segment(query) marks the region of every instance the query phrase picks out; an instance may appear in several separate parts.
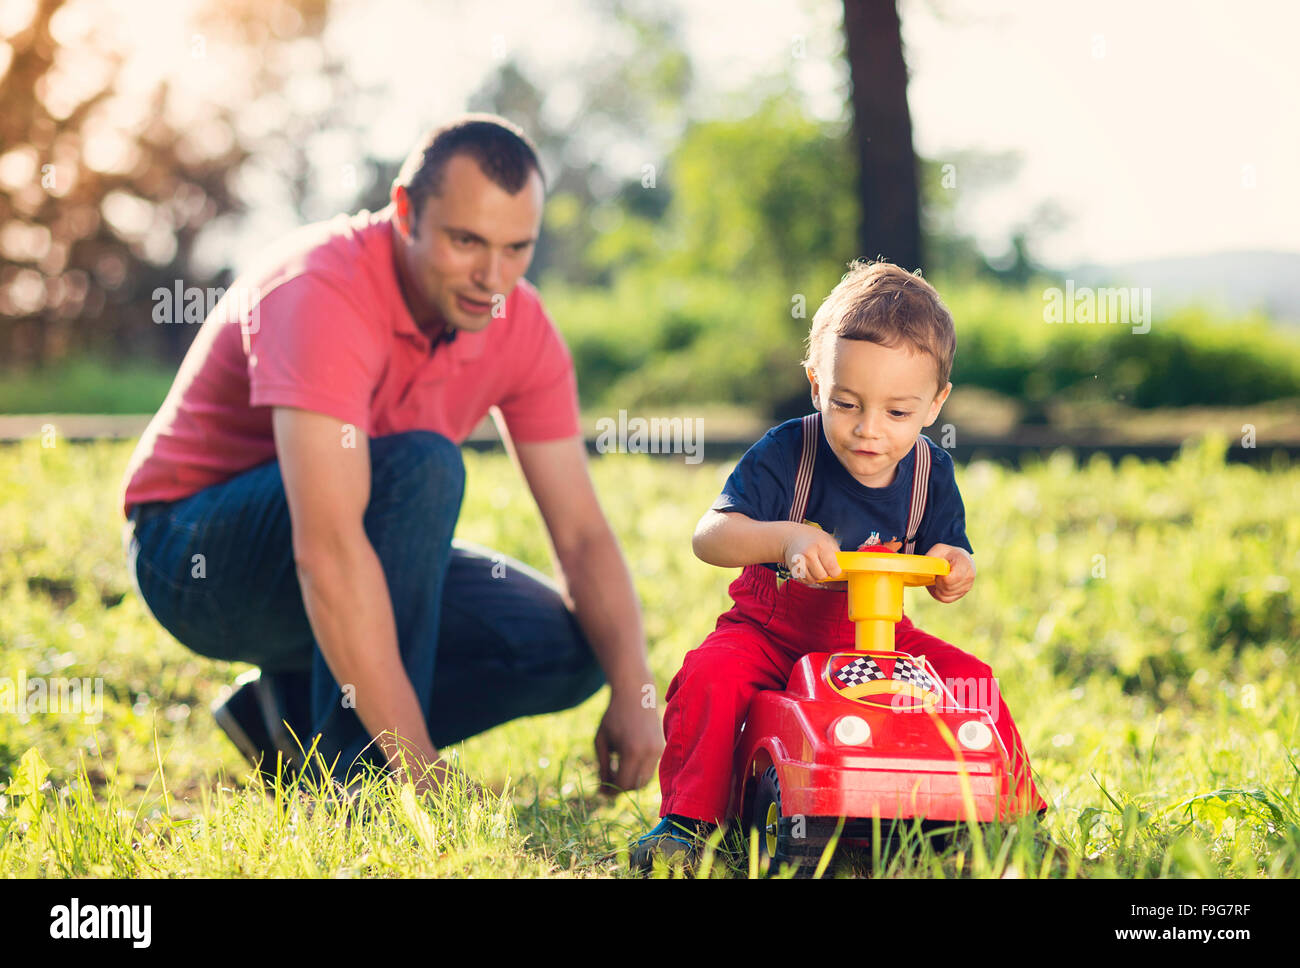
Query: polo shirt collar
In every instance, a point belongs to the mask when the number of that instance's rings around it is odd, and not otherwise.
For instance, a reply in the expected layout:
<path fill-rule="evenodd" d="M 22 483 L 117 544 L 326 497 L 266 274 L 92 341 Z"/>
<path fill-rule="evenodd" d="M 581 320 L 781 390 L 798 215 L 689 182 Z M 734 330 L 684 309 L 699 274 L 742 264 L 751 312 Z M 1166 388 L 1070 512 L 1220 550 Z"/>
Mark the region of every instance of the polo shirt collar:
<path fill-rule="evenodd" d="M 453 338 L 449 341 L 444 338 L 440 338 L 437 345 L 437 352 L 447 353 L 452 361 L 458 363 L 468 362 L 476 359 L 482 355 L 487 339 L 487 334 L 486 330 L 475 332 L 452 329 Z"/>
<path fill-rule="evenodd" d="M 399 334 L 412 340 L 423 350 L 428 350 L 432 347 L 435 354 L 440 355 L 445 354 L 451 362 L 462 363 L 474 360 L 481 356 L 484 350 L 487 338 L 486 330 L 475 332 L 463 330 L 453 330 L 453 338 L 448 340 L 441 335 L 435 343 L 423 332 L 416 325 L 403 301 L 399 304 L 396 330 Z"/>

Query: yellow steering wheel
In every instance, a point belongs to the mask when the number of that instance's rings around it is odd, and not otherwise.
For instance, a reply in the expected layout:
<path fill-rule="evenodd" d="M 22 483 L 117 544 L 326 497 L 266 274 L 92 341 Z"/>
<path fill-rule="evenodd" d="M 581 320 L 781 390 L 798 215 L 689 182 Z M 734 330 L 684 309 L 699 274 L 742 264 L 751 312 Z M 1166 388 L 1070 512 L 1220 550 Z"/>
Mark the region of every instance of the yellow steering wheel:
<path fill-rule="evenodd" d="M 855 624 L 855 648 L 860 651 L 894 651 L 895 624 L 902 619 L 903 587 L 933 584 L 937 576 L 947 575 L 951 567 L 945 559 L 931 556 L 865 552 L 840 552 L 836 555 L 842 575 L 821 581 L 830 582 L 847 581 L 848 616 Z"/>

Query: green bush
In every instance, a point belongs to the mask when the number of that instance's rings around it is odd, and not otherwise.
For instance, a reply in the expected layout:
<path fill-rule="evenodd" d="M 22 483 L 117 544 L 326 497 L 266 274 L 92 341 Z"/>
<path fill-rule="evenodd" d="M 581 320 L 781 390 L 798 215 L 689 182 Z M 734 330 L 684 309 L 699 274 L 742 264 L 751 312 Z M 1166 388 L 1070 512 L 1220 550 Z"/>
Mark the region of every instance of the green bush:
<path fill-rule="evenodd" d="M 26 372 L 5 372 L 0 375 L 0 413 L 78 413 L 137 414 L 155 412 L 164 400 L 175 375 L 175 370 L 157 363 L 120 365 L 94 358 L 84 357 L 66 360 L 54 365 Z"/>
<path fill-rule="evenodd" d="M 765 418 L 788 418 L 806 407 L 807 383 L 799 366 L 811 316 L 839 277 L 842 266 L 830 264 L 808 273 L 799 285 L 768 275 L 737 283 L 724 274 L 676 276 L 659 267 L 623 271 L 611 288 L 576 288 L 548 279 L 540 286 L 548 308 L 572 350 L 584 405 L 589 408 L 721 403 L 756 408 Z M 1122 326 L 1055 325 L 1042 322 L 1042 288 L 1006 289 L 988 283 L 939 281 L 935 283 L 957 320 L 958 349 L 952 378 L 955 385 L 983 387 L 1024 402 L 1029 419 L 1044 419 L 1050 401 L 1104 399 L 1142 408 L 1245 405 L 1300 396 L 1300 339 L 1258 317 L 1219 321 L 1194 308 L 1154 320 L 1146 334 Z M 29 373 L 7 373 L 0 380 L 0 413 L 152 413 L 161 405 L 175 373 L 161 365 L 119 365 L 83 357 Z"/>
<path fill-rule="evenodd" d="M 798 365 L 811 316 L 837 279 L 841 267 L 830 264 L 797 293 L 779 279 L 764 278 L 743 286 L 719 277 L 675 278 L 656 271 L 625 272 L 610 290 L 576 290 L 549 284 L 542 289 L 550 309 L 573 351 L 585 406 L 644 406 L 671 403 L 728 403 L 754 407 L 770 418 L 790 416 L 806 406 L 806 381 Z M 1106 399 L 1141 408 L 1246 405 L 1300 395 L 1300 341 L 1259 318 L 1216 320 L 1193 308 L 1153 321 L 1147 333 L 1112 325 L 1054 325 L 1043 322 L 1041 288 L 1012 290 L 985 283 L 936 281 L 957 322 L 958 348 L 952 379 L 955 385 L 983 387 L 1025 402 L 1030 418 L 1044 419 L 1047 403 L 1059 400 Z M 803 297 L 804 317 L 793 315 L 795 297 Z"/>
<path fill-rule="evenodd" d="M 1234 320 L 1214 319 L 1200 309 L 1188 308 L 1154 320 L 1145 334 L 1126 326 L 1044 323 L 1042 289 L 1007 290 L 988 284 L 966 284 L 949 290 L 942 281 L 936 284 L 955 315 L 959 344 L 953 377 L 954 384 L 981 386 L 1024 401 L 1032 409 L 1060 396 L 1116 400 L 1139 408 L 1245 405 L 1300 395 L 1300 340 L 1257 316 Z"/>
<path fill-rule="evenodd" d="M 577 290 L 550 284 L 542 288 L 548 308 L 573 352 L 583 404 L 588 408 L 623 408 L 674 404 L 735 403 L 758 408 L 765 413 L 777 413 L 792 395 L 806 395 L 806 380 L 800 367 L 809 320 L 792 315 L 792 295 L 785 284 L 768 280 L 743 289 L 722 279 L 701 278 L 679 279 L 647 273 L 624 273 L 610 291 Z M 804 294 L 807 306 L 815 306 L 834 279 L 825 281 L 821 292 Z"/>

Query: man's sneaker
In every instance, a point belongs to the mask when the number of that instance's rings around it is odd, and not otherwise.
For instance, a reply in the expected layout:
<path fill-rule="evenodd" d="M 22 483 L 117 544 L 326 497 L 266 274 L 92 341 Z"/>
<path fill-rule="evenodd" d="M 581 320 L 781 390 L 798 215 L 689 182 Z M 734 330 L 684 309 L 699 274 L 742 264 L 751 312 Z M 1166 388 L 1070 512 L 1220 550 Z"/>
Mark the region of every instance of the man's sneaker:
<path fill-rule="evenodd" d="M 302 672 L 286 672 L 264 673 L 257 680 L 256 693 L 271 742 L 268 765 L 274 770 L 276 751 L 281 754 L 288 769 L 293 773 L 302 769 L 305 754 L 299 743 L 310 745 L 307 741 L 304 724 L 310 721 L 310 670 Z"/>
<path fill-rule="evenodd" d="M 629 864 L 632 869 L 645 873 L 651 871 L 656 857 L 663 857 L 670 865 L 678 862 L 690 864 L 697 859 L 705 841 L 716 828 L 713 824 L 676 814 L 669 814 L 662 818 L 658 825 L 635 842 L 629 851 Z"/>
<path fill-rule="evenodd" d="M 293 774 L 301 767 L 302 753 L 283 722 L 290 704 L 285 694 L 285 684 L 278 675 L 262 675 L 261 670 L 253 669 L 236 679 L 229 695 L 213 703 L 212 713 L 216 722 L 250 763 L 265 773 L 274 774 L 277 752 L 282 754 L 288 776 Z"/>

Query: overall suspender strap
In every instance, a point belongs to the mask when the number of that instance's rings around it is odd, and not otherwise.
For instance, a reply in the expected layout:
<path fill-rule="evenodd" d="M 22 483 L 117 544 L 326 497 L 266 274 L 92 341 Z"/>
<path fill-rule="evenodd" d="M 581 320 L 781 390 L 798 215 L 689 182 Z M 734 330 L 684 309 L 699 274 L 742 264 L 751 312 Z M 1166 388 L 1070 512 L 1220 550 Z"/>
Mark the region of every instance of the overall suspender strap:
<path fill-rule="evenodd" d="M 803 522 L 810 492 L 820 427 L 820 411 L 804 416 L 802 423 L 802 449 L 799 467 L 796 476 L 794 493 L 788 519 L 798 523 Z M 931 457 L 928 446 L 923 438 L 918 437 L 914 450 L 915 457 L 913 483 L 908 521 L 906 530 L 907 541 L 903 551 L 907 554 L 914 554 L 915 539 L 924 515 L 926 507 L 931 466 Z"/>
<path fill-rule="evenodd" d="M 931 463 L 931 457 L 928 446 L 923 438 L 918 437 L 914 451 L 915 455 L 914 473 L 911 500 L 907 529 L 907 541 L 903 550 L 905 554 L 914 554 L 915 539 L 925 512 Z"/>
<path fill-rule="evenodd" d="M 794 493 L 788 519 L 800 524 L 804 518 L 810 491 L 820 428 L 820 411 L 802 417 L 802 451 L 799 468 L 796 475 Z"/>

